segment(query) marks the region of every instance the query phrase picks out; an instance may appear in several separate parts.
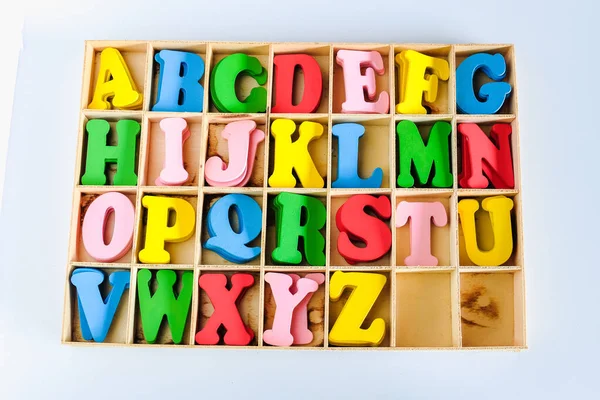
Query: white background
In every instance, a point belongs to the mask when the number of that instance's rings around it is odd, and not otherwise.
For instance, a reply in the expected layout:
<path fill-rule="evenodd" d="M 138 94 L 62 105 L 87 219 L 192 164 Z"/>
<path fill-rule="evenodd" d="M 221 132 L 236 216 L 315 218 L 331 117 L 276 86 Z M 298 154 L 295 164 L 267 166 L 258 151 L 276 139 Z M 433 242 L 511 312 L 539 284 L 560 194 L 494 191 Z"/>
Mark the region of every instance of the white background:
<path fill-rule="evenodd" d="M 304 0 L 292 2 L 252 0 L 239 7 L 224 0 L 211 2 L 170 0 L 69 2 L 55 0 L 26 10 L 23 38 L 24 46 L 19 65 L 8 154 L 0 236 L 1 287 L 0 328 L 4 348 L 0 356 L 0 399 L 230 398 L 234 396 L 274 398 L 384 398 L 598 398 L 600 271 L 598 248 L 598 163 L 600 144 L 598 128 L 598 24 L 594 1 L 565 1 L 554 7 L 553 2 L 457 0 L 334 2 Z M 307 352 L 75 347 L 59 345 L 83 56 L 84 39 L 180 39 L 209 40 L 488 43 L 516 43 L 518 79 L 526 257 L 528 352 Z"/>

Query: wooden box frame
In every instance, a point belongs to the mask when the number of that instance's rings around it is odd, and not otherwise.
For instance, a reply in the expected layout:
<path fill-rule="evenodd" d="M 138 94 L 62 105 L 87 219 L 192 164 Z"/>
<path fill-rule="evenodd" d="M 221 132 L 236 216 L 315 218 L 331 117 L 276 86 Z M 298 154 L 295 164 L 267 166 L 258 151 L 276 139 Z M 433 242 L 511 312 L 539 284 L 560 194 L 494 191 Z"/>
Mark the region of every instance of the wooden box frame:
<path fill-rule="evenodd" d="M 194 271 L 195 282 L 187 334 L 180 347 L 241 347 L 194 345 L 194 335 L 199 327 L 201 294 L 196 282 L 201 273 L 246 271 L 258 277 L 258 290 L 243 307 L 257 330 L 254 345 L 241 348 L 275 348 L 264 343 L 262 337 L 273 303 L 265 299 L 264 273 L 270 271 L 303 273 L 322 272 L 326 277 L 323 287 L 324 302 L 316 306 L 317 315 L 315 324 L 321 326 L 322 334 L 316 347 L 305 346 L 288 348 L 329 350 L 360 349 L 364 350 L 451 349 L 521 350 L 526 348 L 525 296 L 517 88 L 514 46 L 501 44 L 458 44 L 271 43 L 179 41 L 86 41 L 71 223 L 65 290 L 62 342 L 72 344 L 164 347 L 170 344 L 140 344 L 136 338 L 136 276 L 139 269 L 160 267 L 141 264 L 137 260 L 143 230 L 141 196 L 146 193 L 191 197 L 196 200 L 197 220 L 193 245 L 185 246 L 185 263 L 163 265 L 159 268 Z M 385 293 L 387 303 L 378 310 L 386 321 L 386 339 L 381 347 L 336 347 L 329 345 L 327 337 L 337 305 L 332 307 L 329 301 L 329 278 L 335 270 L 376 272 L 388 275 Z M 270 257 L 267 253 L 273 233 L 268 225 L 268 201 L 282 190 L 318 196 L 327 207 L 326 242 L 326 265 L 321 267 L 269 265 Z M 211 256 L 204 259 L 200 239 L 204 235 L 203 216 L 205 201 L 234 192 L 248 194 L 258 200 L 263 210 L 263 227 L 260 237 L 261 254 L 257 262 L 243 265 L 219 264 L 218 257 Z M 359 192 L 389 197 L 392 203 L 392 249 L 384 261 L 361 266 L 350 266 L 333 256 L 335 229 L 333 207 L 341 200 Z M 127 187 L 80 185 L 83 164 L 85 122 L 91 118 L 103 118 L 113 121 L 123 118 L 132 118 L 141 122 L 142 130 L 139 144 L 138 185 Z M 477 267 L 460 262 L 460 234 L 457 205 L 460 198 L 476 198 L 501 194 L 514 199 L 513 220 L 516 241 L 510 264 L 497 267 Z M 326 171 L 326 186 L 321 189 L 281 189 L 268 187 L 272 153 L 269 129 L 272 121 L 278 118 L 318 121 L 326 127 L 327 155 L 316 162 L 318 167 Z M 446 189 L 422 188 L 398 188 L 396 184 L 396 125 L 402 119 L 424 124 L 442 120 L 452 123 L 451 147 L 453 187 Z M 513 131 L 511 139 L 515 179 L 515 189 L 463 189 L 458 187 L 459 149 L 456 126 L 462 122 L 489 124 L 495 122 L 511 123 Z M 82 341 L 76 332 L 78 325 L 75 291 L 69 279 L 75 267 L 95 267 L 106 271 L 131 270 L 130 290 L 126 292 L 128 309 L 119 311 L 116 331 L 109 333 L 108 341 L 100 343 Z M 136 199 L 136 223 L 132 250 L 118 262 L 108 263 L 91 262 L 80 244 L 80 228 L 85 205 L 81 202 L 110 191 L 118 191 Z M 217 188 L 205 185 L 203 166 L 209 151 L 217 152 L 218 143 L 209 144 L 210 127 L 240 119 L 251 119 L 264 126 L 266 140 L 258 153 L 253 181 L 260 183 L 240 188 Z M 397 254 L 397 235 L 407 235 L 394 226 L 396 205 L 400 200 L 442 199 L 449 212 L 449 225 L 441 237 L 448 238 L 448 262 L 436 267 L 405 267 Z M 388 140 L 373 140 L 379 155 L 388 154 L 388 162 L 384 184 L 379 189 L 332 189 L 334 142 L 331 132 L 332 125 L 341 122 L 358 122 L 377 127 L 377 132 L 388 132 Z M 265 113 L 240 115 L 216 112 L 210 101 L 208 84 L 214 62 L 224 55 L 239 51 L 258 56 L 262 63 L 268 62 L 267 109 Z M 512 86 L 513 93 L 497 115 L 458 114 L 455 99 L 456 88 L 455 69 L 466 56 L 481 51 L 500 52 L 505 56 L 509 71 L 506 79 Z M 194 52 L 204 58 L 206 68 L 201 82 L 204 88 L 204 111 L 199 113 L 151 112 L 151 104 L 156 98 L 157 70 L 153 55 L 162 48 Z M 390 110 L 386 115 L 340 114 L 339 105 L 343 90 L 334 54 L 340 49 L 379 50 L 387 61 L 385 76 L 377 78 L 378 90 L 387 90 L 390 95 Z M 273 60 L 274 54 L 305 53 L 316 57 L 323 70 L 323 100 L 315 114 L 271 114 L 273 86 Z M 431 114 L 423 115 L 396 114 L 395 107 L 398 100 L 395 54 L 407 48 L 449 60 L 451 73 Z M 198 169 L 192 184 L 179 187 L 159 187 L 150 181 L 157 170 L 152 155 L 160 150 L 152 147 L 161 144 L 150 136 L 155 122 L 167 116 L 180 116 L 194 123 L 194 131 L 201 135 L 187 155 Z M 142 110 L 90 110 L 86 108 L 91 98 L 98 66 L 97 54 L 106 47 L 115 47 L 121 51 L 144 98 Z M 513 328 L 496 332 L 499 343 L 490 344 L 473 329 L 472 321 L 465 321 L 470 303 L 467 291 L 478 280 L 488 283 L 507 313 Z M 441 332 L 422 333 L 424 318 L 435 313 Z M 446 293 L 442 301 L 434 295 L 422 297 L 429 287 L 437 287 L 435 294 Z M 244 80 L 240 86 L 245 91 L 252 85 Z M 402 309 L 405 300 L 414 309 Z M 403 330 L 404 324 L 411 324 L 411 330 Z M 439 316 L 440 309 L 449 314 Z"/>

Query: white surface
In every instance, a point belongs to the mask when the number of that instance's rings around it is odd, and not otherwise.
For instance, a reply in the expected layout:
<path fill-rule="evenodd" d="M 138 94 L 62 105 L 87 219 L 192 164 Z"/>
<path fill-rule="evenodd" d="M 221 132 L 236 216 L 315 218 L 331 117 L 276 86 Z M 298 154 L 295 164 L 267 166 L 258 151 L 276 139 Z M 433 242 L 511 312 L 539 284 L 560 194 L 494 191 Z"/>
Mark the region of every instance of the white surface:
<path fill-rule="evenodd" d="M 0 106 L 0 210 L 2 205 L 3 186 L 4 182 L 6 165 L 6 160 L 13 107 L 13 97 L 16 81 L 18 64 L 21 47 L 21 32 L 23 25 L 24 15 L 22 7 L 14 7 L 9 10 L 5 10 L 0 15 L 0 31 L 2 35 L 2 42 L 3 60 L 0 66 L 0 74 L 2 78 L 0 81 Z"/>
<path fill-rule="evenodd" d="M 59 7 L 55 1 L 29 14 L 24 27 L 24 48 L 19 68 L 0 233 L 2 317 L 0 329 L 5 338 L 0 375 L 0 399 L 207 398 L 264 397 L 333 398 L 597 398 L 600 272 L 598 250 L 597 165 L 599 142 L 596 117 L 598 101 L 598 52 L 594 38 L 600 38 L 593 1 L 566 1 L 559 6 L 536 6 L 535 2 L 506 0 L 484 10 L 483 1 L 390 1 L 387 9 L 382 1 L 344 1 L 345 6 L 312 6 L 325 1 L 277 2 L 269 9 L 267 1 L 255 0 L 240 10 L 223 0 L 207 2 L 147 1 L 90 3 Z M 318 352 L 93 348 L 60 346 L 61 320 L 84 39 L 176 39 L 215 40 L 515 43 L 518 67 L 527 280 L 528 352 Z"/>

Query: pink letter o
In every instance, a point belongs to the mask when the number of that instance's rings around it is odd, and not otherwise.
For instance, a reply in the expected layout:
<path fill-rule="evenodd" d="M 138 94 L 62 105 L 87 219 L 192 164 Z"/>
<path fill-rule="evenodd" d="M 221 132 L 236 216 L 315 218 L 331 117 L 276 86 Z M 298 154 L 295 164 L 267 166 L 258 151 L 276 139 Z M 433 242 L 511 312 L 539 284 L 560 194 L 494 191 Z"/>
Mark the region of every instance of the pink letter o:
<path fill-rule="evenodd" d="M 96 260 L 102 262 L 112 262 L 122 257 L 128 252 L 132 245 L 135 213 L 134 207 L 130 199 L 123 194 L 116 192 L 110 192 L 102 195 L 95 199 L 90 205 L 84 217 L 82 228 L 82 234 L 83 244 L 87 252 Z M 107 245 L 104 240 L 104 233 L 110 212 L 115 212 L 115 222 L 112 239 Z"/>

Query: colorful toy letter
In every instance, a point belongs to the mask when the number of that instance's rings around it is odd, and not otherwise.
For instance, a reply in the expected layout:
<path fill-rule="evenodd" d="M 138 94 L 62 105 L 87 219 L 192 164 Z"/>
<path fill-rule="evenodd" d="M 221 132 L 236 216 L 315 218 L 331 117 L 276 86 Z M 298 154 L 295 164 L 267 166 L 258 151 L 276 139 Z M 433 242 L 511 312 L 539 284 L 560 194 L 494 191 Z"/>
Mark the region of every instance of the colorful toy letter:
<path fill-rule="evenodd" d="M 404 114 L 427 114 L 427 109 L 422 105 L 423 95 L 426 102 L 431 103 L 435 102 L 438 92 L 438 80 L 448 81 L 450 73 L 449 65 L 446 59 L 431 57 L 412 50 L 405 50 L 395 56 L 395 62 L 398 66 L 398 80 L 400 87 L 400 101 L 396 108 L 396 112 Z"/>
<path fill-rule="evenodd" d="M 163 169 L 161 171 L 159 177 L 155 180 L 155 184 L 159 186 L 178 186 L 182 185 L 188 180 L 189 174 L 184 168 L 183 155 L 183 146 L 185 142 L 191 134 L 188 128 L 186 120 L 182 118 L 165 118 L 160 121 L 159 125 L 165 136 L 165 157 Z"/>
<path fill-rule="evenodd" d="M 227 276 L 224 274 L 202 274 L 199 279 L 199 285 L 207 294 L 214 308 L 214 311 L 204 326 L 195 336 L 195 340 L 197 344 L 206 345 L 214 345 L 218 344 L 220 340 L 219 329 L 222 327 L 227 330 L 222 339 L 226 345 L 236 345 L 240 346 L 247 345 L 251 342 L 254 337 L 254 333 L 251 328 L 244 324 L 237 307 L 236 302 L 243 296 L 243 292 L 254 284 L 254 278 L 251 274 L 245 273 L 236 273 L 231 276 L 231 288 L 227 290 Z"/>
<path fill-rule="evenodd" d="M 341 123 L 333 126 L 332 133 L 338 140 L 338 158 L 337 179 L 332 184 L 332 188 L 377 188 L 381 187 L 383 176 L 383 169 L 377 168 L 372 172 L 370 177 L 363 179 L 358 174 L 359 140 L 365 133 L 365 129 L 362 125 L 355 123 Z"/>
<path fill-rule="evenodd" d="M 312 343 L 314 336 L 308 327 L 308 305 L 314 293 L 312 292 L 307 294 L 304 298 L 294 309 L 292 319 L 291 332 L 294 339 L 293 344 L 299 345 Z M 304 279 L 310 279 L 314 281 L 319 285 L 323 284 L 325 281 L 325 276 L 321 273 L 309 273 L 305 275 Z M 287 274 L 292 278 L 293 282 L 290 291 L 296 293 L 298 289 L 297 287 L 297 283 L 301 278 L 296 274 Z"/>
<path fill-rule="evenodd" d="M 86 128 L 88 136 L 86 161 L 84 174 L 81 178 L 82 185 L 105 185 L 107 180 L 105 172 L 106 167 L 106 163 L 117 163 L 117 169 L 113 179 L 113 185 L 120 186 L 132 186 L 137 185 L 136 164 L 136 154 L 137 138 L 140 132 L 140 123 L 133 120 L 121 120 L 116 123 L 117 141 L 117 145 L 113 146 L 107 144 L 108 140 L 108 135 L 111 129 L 108 121 L 100 119 L 96 119 L 87 121 Z"/>
<path fill-rule="evenodd" d="M 376 89 L 375 72 L 379 75 L 384 75 L 385 68 L 381 54 L 376 51 L 339 50 L 336 56 L 336 61 L 343 69 L 345 93 L 345 101 L 342 105 L 342 113 L 375 113 L 384 114 L 389 111 L 389 93 L 383 90 L 379 95 L 377 101 L 373 102 L 377 94 Z M 365 68 L 365 75 L 360 71 Z M 368 101 L 364 100 L 367 93 Z"/>
<path fill-rule="evenodd" d="M 124 256 L 132 246 L 134 225 L 135 225 L 135 212 L 134 207 L 130 199 L 123 194 L 116 192 L 110 192 L 101 195 L 95 199 L 89 206 L 85 214 L 82 225 L 82 239 L 84 247 L 90 256 L 100 262 L 113 262 Z M 107 220 L 111 212 L 115 213 L 113 233 L 109 244 L 107 244 L 104 239 Z"/>
<path fill-rule="evenodd" d="M 233 186 L 241 187 L 245 185 L 251 177 L 256 153 L 258 146 L 265 138 L 265 134 L 262 130 L 256 129 L 256 122 L 251 120 L 244 120 L 228 123 L 221 133 L 222 137 L 228 141 L 229 166 L 218 156 L 213 156 L 208 159 L 205 164 L 205 178 L 207 183 L 212 186 L 228 187 Z"/>
<path fill-rule="evenodd" d="M 450 171 L 450 159 L 449 138 L 452 128 L 450 123 L 443 121 L 437 121 L 431 128 L 427 145 L 425 145 L 417 126 L 413 121 L 404 120 L 399 122 L 396 128 L 398 139 L 399 154 L 398 158 L 399 162 L 398 166 L 399 172 L 397 183 L 399 187 L 409 188 L 415 186 L 415 179 L 412 174 L 412 165 L 418 176 L 418 185 L 424 186 L 429 182 L 433 165 L 435 174 L 431 182 L 431 186 L 439 188 L 448 188 L 453 186 L 453 177 Z"/>
<path fill-rule="evenodd" d="M 493 235 L 493 248 L 487 251 L 479 249 L 475 218 L 475 214 L 479 207 L 479 202 L 474 199 L 464 199 L 459 201 L 458 206 L 458 212 L 463 233 L 466 252 L 470 260 L 475 264 L 481 266 L 498 266 L 503 264 L 510 258 L 513 248 L 513 244 L 511 220 L 511 211 L 513 207 L 513 200 L 504 196 L 496 196 L 483 199 L 482 204 L 483 209 L 489 213 Z"/>
<path fill-rule="evenodd" d="M 307 305 L 312 295 L 324 281 L 324 274 L 309 274 L 304 278 L 300 278 L 298 275 L 267 272 L 264 277 L 265 281 L 269 283 L 276 303 L 276 308 L 272 328 L 265 331 L 263 337 L 265 343 L 276 346 L 290 346 L 293 344 L 306 344 L 311 342 L 313 338 L 313 333 L 307 328 Z M 295 319 L 301 319 L 296 322 Z"/>
<path fill-rule="evenodd" d="M 459 183 L 461 188 L 476 188 L 480 189 L 487 188 L 490 182 L 495 189 L 507 189 L 514 188 L 514 181 L 513 164 L 509 139 L 512 129 L 510 124 L 501 123 L 493 125 L 490 132 L 493 142 L 487 137 L 485 133 L 476 123 L 463 123 L 458 125 L 458 131 L 461 135 L 462 141 L 462 171 L 459 177 Z M 495 142 L 499 147 L 494 146 Z"/>
<path fill-rule="evenodd" d="M 103 342 L 107 336 L 117 309 L 124 291 L 129 288 L 130 280 L 130 271 L 116 271 L 110 274 L 109 281 L 112 287 L 111 291 L 107 298 L 103 299 L 98 286 L 104 281 L 105 277 L 104 273 L 100 270 L 92 268 L 76 268 L 71 275 L 71 283 L 77 288 L 78 306 L 80 321 L 81 333 L 85 340 L 93 340 L 97 342 Z"/>
<path fill-rule="evenodd" d="M 140 269 L 137 278 L 139 309 L 141 318 L 143 334 L 146 341 L 151 344 L 156 342 L 162 319 L 166 316 L 173 342 L 177 344 L 182 342 L 187 319 L 189 314 L 193 289 L 193 271 L 183 271 L 181 278 L 181 290 L 176 298 L 174 291 L 174 287 L 178 279 L 175 270 L 160 270 L 156 271 L 157 288 L 153 295 L 151 294 L 150 283 L 153 273 L 147 269 Z"/>
<path fill-rule="evenodd" d="M 275 262 L 282 264 L 301 264 L 303 255 L 298 249 L 300 236 L 303 238 L 304 252 L 307 261 L 311 266 L 325 266 L 325 239 L 320 231 L 326 224 L 326 208 L 321 201 L 313 197 L 286 192 L 277 195 L 273 202 L 276 215 L 277 247 L 273 251 L 271 256 Z M 304 208 L 306 217 L 303 222 L 302 214 Z"/>
<path fill-rule="evenodd" d="M 165 242 L 182 242 L 188 240 L 194 233 L 196 213 L 192 205 L 187 201 L 180 198 L 147 195 L 142 198 L 142 205 L 148 209 L 145 240 L 144 248 L 139 253 L 139 259 L 142 263 L 149 264 L 165 264 L 170 263 L 170 253 L 164 249 Z M 171 210 L 175 213 L 175 223 L 169 227 L 169 214 Z"/>
<path fill-rule="evenodd" d="M 271 110 L 274 113 L 313 113 L 319 106 L 322 93 L 322 77 L 320 67 L 314 57 L 306 54 L 284 54 L 280 55 L 276 55 L 273 60 L 274 66 L 274 104 Z M 293 105 L 294 75 L 297 66 L 302 70 L 304 78 L 304 85 L 302 99 L 298 104 Z"/>
<path fill-rule="evenodd" d="M 250 261 L 260 255 L 260 246 L 252 247 L 246 246 L 252 241 L 257 238 L 261 231 L 262 223 L 262 211 L 260 206 L 252 197 L 242 194 L 228 194 L 215 202 L 210 208 L 207 215 L 207 227 L 210 237 L 204 244 L 204 248 L 215 252 L 227 260 L 237 264 L 242 264 Z M 229 212 L 232 206 L 237 215 L 239 228 L 234 230 L 229 219 Z"/>
<path fill-rule="evenodd" d="M 338 210 L 336 216 L 336 226 L 340 232 L 337 243 L 338 252 L 351 264 L 370 262 L 381 258 L 390 250 L 392 242 L 392 234 L 388 224 L 377 218 L 366 213 L 364 208 L 368 207 L 378 216 L 386 220 L 391 217 L 391 206 L 389 198 L 385 196 L 376 197 L 369 195 L 353 195 Z M 365 247 L 357 247 L 351 240 L 359 241 L 365 243 Z"/>
<path fill-rule="evenodd" d="M 407 224 L 410 218 L 410 255 L 403 260 L 406 266 L 438 266 L 438 259 L 431 254 L 431 220 L 437 227 L 442 227 L 446 225 L 448 221 L 446 211 L 441 202 L 411 202 L 403 201 L 398 204 L 396 212 L 396 227 L 401 227 Z"/>
<path fill-rule="evenodd" d="M 114 48 L 105 48 L 100 54 L 100 66 L 92 101 L 88 106 L 89 109 L 107 110 L 111 109 L 111 103 L 115 108 L 124 109 L 137 109 L 141 108 L 143 100 L 142 93 L 138 92 L 135 83 L 125 62 L 120 52 Z"/>
<path fill-rule="evenodd" d="M 498 112 L 511 92 L 512 89 L 510 84 L 506 82 L 499 82 L 506 76 L 507 68 L 506 62 L 502 54 L 497 53 L 493 55 L 485 53 L 477 53 L 466 58 L 458 67 L 456 71 L 456 95 L 457 106 L 460 112 L 468 114 L 494 114 Z M 479 93 L 475 94 L 474 82 L 475 74 L 480 69 L 491 79 L 496 82 L 484 83 L 479 90 Z"/>
<path fill-rule="evenodd" d="M 352 292 L 329 333 L 329 343 L 338 346 L 377 346 L 383 341 L 386 329 L 385 322 L 382 318 L 376 318 L 366 330 L 361 327 L 384 287 L 387 280 L 386 276 L 378 273 L 354 272 L 348 272 L 336 271 L 330 279 L 330 299 L 334 302 L 338 301 L 346 288 L 351 288 Z"/>
<path fill-rule="evenodd" d="M 203 108 L 203 97 L 204 91 L 203 87 L 199 82 L 203 75 L 205 66 L 204 62 L 200 56 L 196 54 L 188 52 L 168 50 L 162 50 L 155 55 L 155 59 L 160 65 L 160 70 L 157 94 L 157 103 L 152 107 L 152 111 L 175 112 L 202 112 Z"/>
<path fill-rule="evenodd" d="M 274 160 L 274 166 L 272 175 L 269 178 L 268 182 L 270 187 L 291 188 L 296 187 L 296 179 L 291 171 L 294 170 L 304 188 L 323 188 L 324 181 L 314 163 L 308 150 L 308 146 L 311 141 L 319 138 L 323 134 L 324 128 L 320 123 L 305 121 L 300 124 L 299 131 L 299 138 L 293 143 L 291 138 L 296 130 L 296 123 L 289 119 L 276 119 L 271 126 L 271 133 L 275 139 Z"/>
<path fill-rule="evenodd" d="M 212 72 L 210 78 L 210 90 L 212 101 L 217 109 L 222 112 L 239 113 L 254 113 L 265 112 L 267 103 L 267 90 L 263 87 L 256 87 L 251 90 L 250 93 L 244 101 L 240 101 L 237 95 L 235 85 L 239 74 L 246 74 L 254 78 L 259 85 L 264 85 L 267 81 L 267 70 L 262 66 L 257 58 L 240 53 L 236 53 L 226 57 L 217 63 Z"/>

